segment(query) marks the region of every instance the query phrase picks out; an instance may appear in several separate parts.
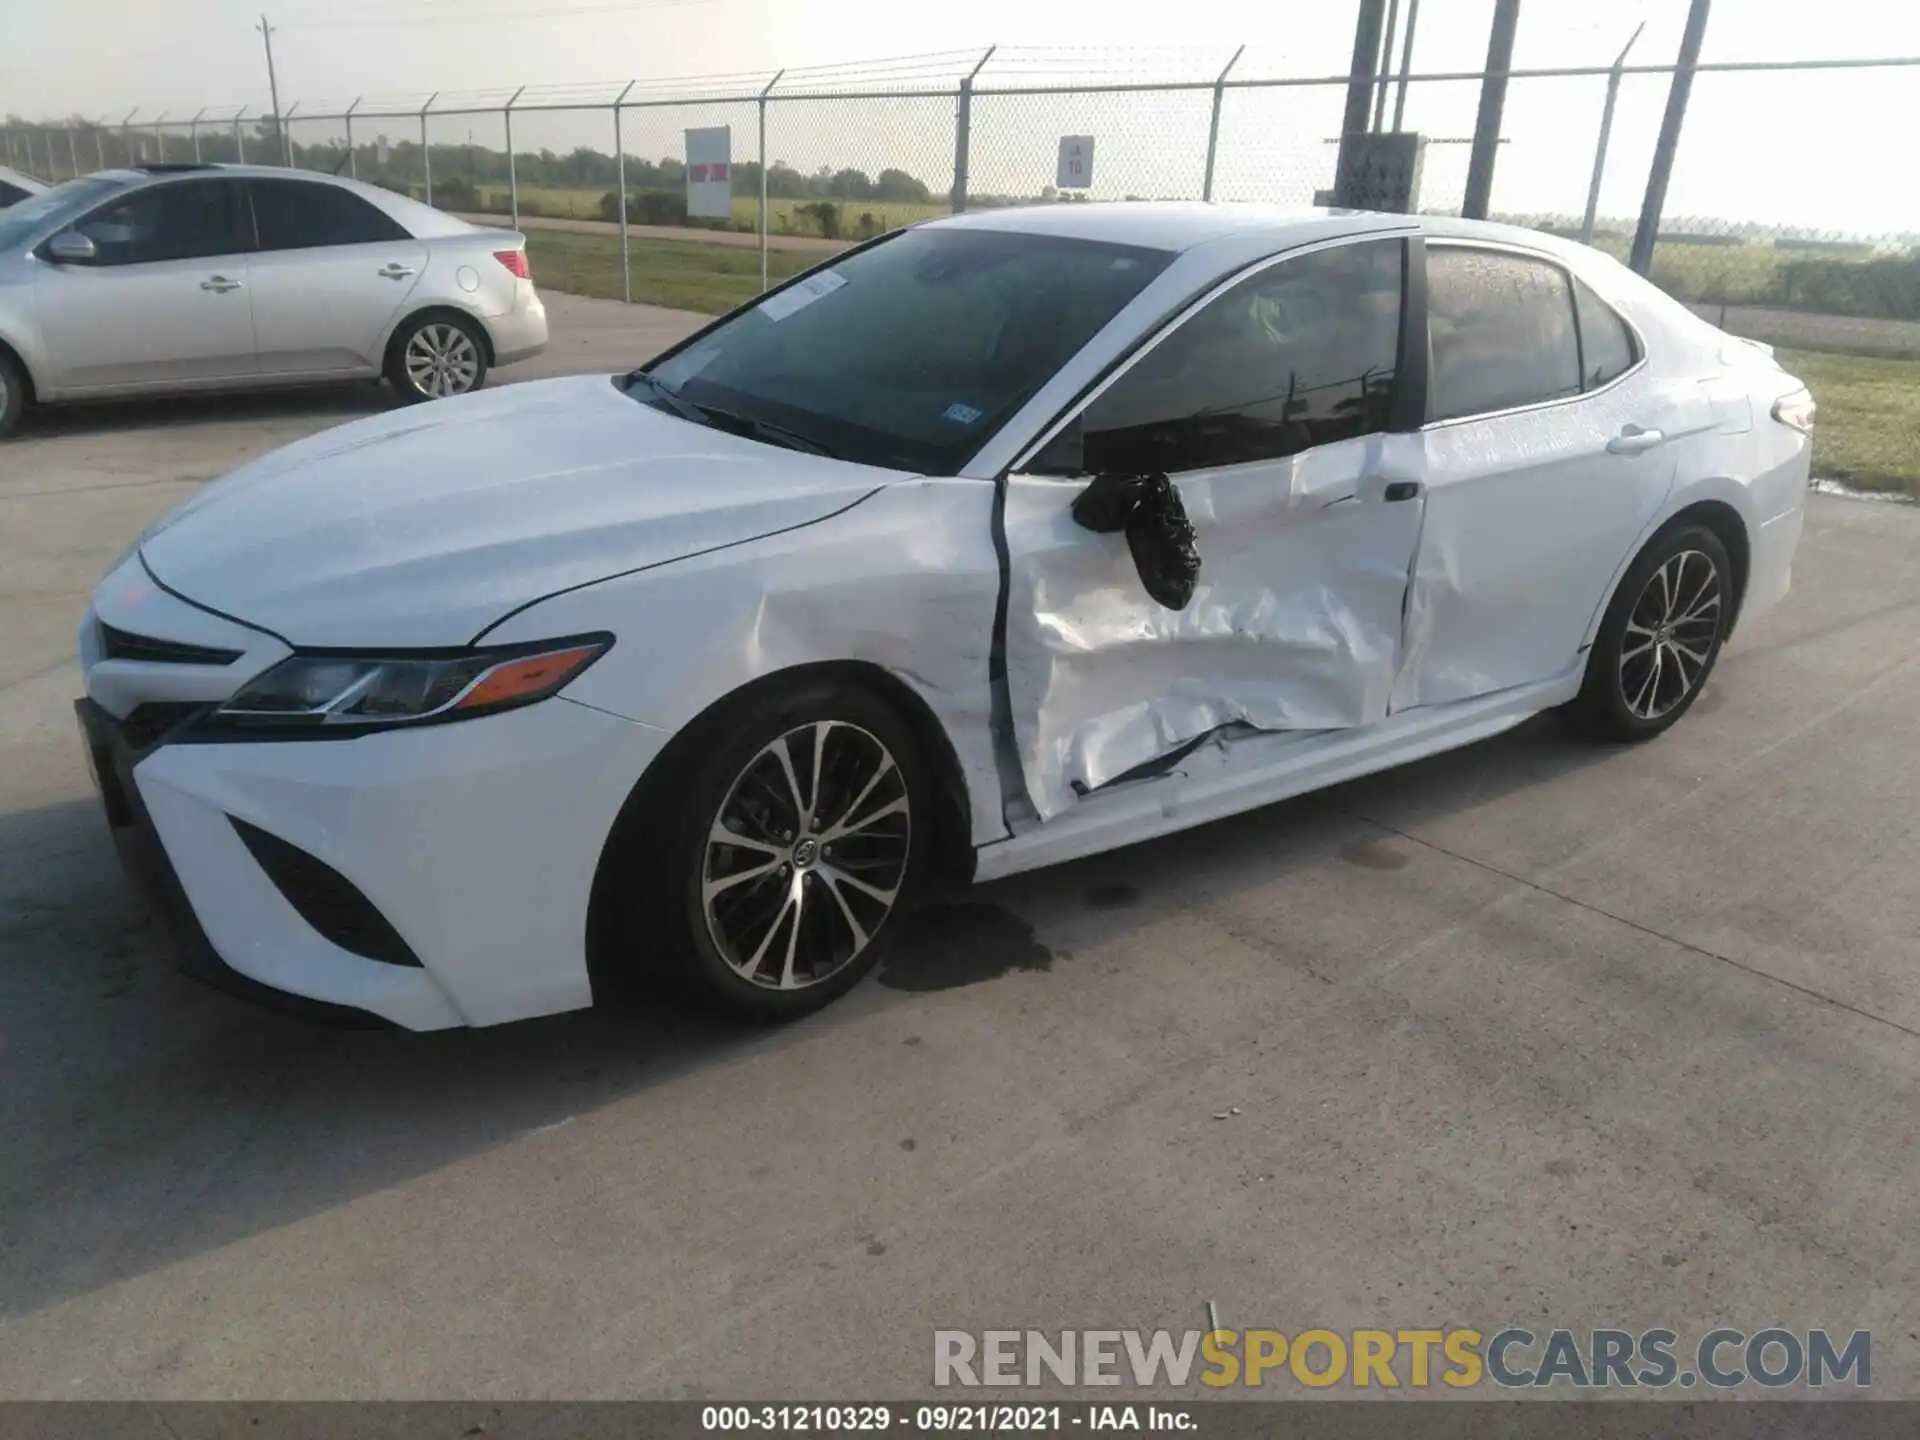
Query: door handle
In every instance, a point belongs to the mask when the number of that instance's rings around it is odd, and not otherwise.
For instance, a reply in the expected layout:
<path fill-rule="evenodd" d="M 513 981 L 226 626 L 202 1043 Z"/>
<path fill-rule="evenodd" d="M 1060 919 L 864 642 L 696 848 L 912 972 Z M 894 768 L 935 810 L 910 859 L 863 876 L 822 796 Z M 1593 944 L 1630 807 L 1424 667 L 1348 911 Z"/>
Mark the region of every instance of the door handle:
<path fill-rule="evenodd" d="M 1618 455 L 1633 455 L 1643 453 L 1663 443 L 1666 438 L 1665 433 L 1657 429 L 1647 429 L 1629 424 L 1607 443 L 1606 449 L 1610 453 Z"/>
<path fill-rule="evenodd" d="M 1395 481 L 1386 485 L 1382 497 L 1385 502 L 1396 502 L 1410 500 L 1419 496 L 1422 490 L 1421 482 L 1414 481 Z"/>
<path fill-rule="evenodd" d="M 376 273 L 385 278 L 397 280 L 412 276 L 418 272 L 414 267 L 404 266 L 397 263 L 390 263 Z"/>
<path fill-rule="evenodd" d="M 241 282 L 217 274 L 202 282 L 200 287 L 204 290 L 219 293 L 225 293 L 241 288 Z"/>

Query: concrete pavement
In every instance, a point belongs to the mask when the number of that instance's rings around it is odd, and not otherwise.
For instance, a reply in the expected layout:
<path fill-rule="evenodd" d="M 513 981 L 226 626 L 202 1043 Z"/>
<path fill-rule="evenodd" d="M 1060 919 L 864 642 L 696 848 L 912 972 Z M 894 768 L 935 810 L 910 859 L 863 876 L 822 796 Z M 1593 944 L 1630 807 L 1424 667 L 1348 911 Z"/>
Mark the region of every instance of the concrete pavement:
<path fill-rule="evenodd" d="M 1706 696 L 1674 733 L 1644 748 L 1593 749 L 1545 717 L 1491 743 L 1183 835 L 983 889 L 945 906 L 849 1000 L 794 1028 L 753 1034 L 674 1014 L 580 1014 L 476 1033 L 330 1032 L 257 1012 L 177 977 L 117 869 L 72 729 L 72 629 L 94 577 L 145 521 L 239 459 L 367 409 L 368 393 L 72 411 L 0 451 L 0 1079 L 0 1394 L 13 1397 L 900 1396 L 927 1389 L 934 1328 L 1201 1327 L 1210 1300 L 1226 1327 L 1665 1326 L 1692 1337 L 1719 1324 L 1873 1330 L 1875 1394 L 1920 1394 L 1920 895 L 1914 830 L 1920 811 L 1920 510 L 1815 497 L 1791 598 L 1732 643 Z M 555 365 L 625 367 L 696 320 L 557 297 Z"/>

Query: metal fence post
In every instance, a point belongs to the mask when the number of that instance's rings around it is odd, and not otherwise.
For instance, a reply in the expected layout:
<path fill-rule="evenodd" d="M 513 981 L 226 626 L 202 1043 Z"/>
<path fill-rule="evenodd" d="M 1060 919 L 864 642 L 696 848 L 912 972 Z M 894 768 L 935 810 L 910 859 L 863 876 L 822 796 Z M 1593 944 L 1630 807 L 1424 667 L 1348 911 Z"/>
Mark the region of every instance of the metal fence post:
<path fill-rule="evenodd" d="M 1393 123 L 1393 132 L 1403 132 L 1405 112 L 1419 7 L 1419 0 L 1409 0 L 1406 27 L 1403 44 Z"/>
<path fill-rule="evenodd" d="M 165 133 L 162 127 L 166 118 L 166 112 L 162 112 L 153 123 L 156 143 L 157 163 L 166 164 Z"/>
<path fill-rule="evenodd" d="M 104 171 L 107 167 L 104 148 L 104 139 L 105 121 L 102 119 L 93 123 L 93 131 L 95 140 L 97 169 Z"/>
<path fill-rule="evenodd" d="M 1502 127 L 1504 105 L 1521 0 L 1496 0 L 1462 211 L 1464 218 L 1487 219 Z"/>
<path fill-rule="evenodd" d="M 1387 97 L 1391 86 L 1388 78 L 1392 73 L 1394 44 L 1397 33 L 1400 7 L 1400 0 L 1390 0 L 1384 35 L 1381 46 L 1378 70 L 1379 78 L 1371 125 L 1372 131 L 1379 132 L 1384 122 Z"/>
<path fill-rule="evenodd" d="M 286 168 L 291 169 L 296 168 L 294 147 L 291 134 L 291 123 L 300 103 L 296 101 L 278 120 Z"/>
<path fill-rule="evenodd" d="M 433 194 L 430 146 L 428 139 L 427 114 L 438 93 L 434 91 L 420 110 L 419 119 L 425 188 L 425 203 L 431 206 Z"/>
<path fill-rule="evenodd" d="M 970 142 L 971 104 L 974 80 L 998 48 L 991 45 L 973 68 L 960 82 L 957 110 L 954 178 L 950 204 L 953 213 L 962 213 L 966 207 Z"/>
<path fill-rule="evenodd" d="M 246 156 L 243 130 L 241 122 L 248 107 L 244 105 L 237 111 L 232 123 L 238 163 L 246 164 Z"/>
<path fill-rule="evenodd" d="M 783 66 L 761 91 L 757 103 L 757 134 L 759 177 L 757 215 L 760 291 L 764 294 L 768 288 L 769 278 L 768 247 L 769 220 L 766 129 L 766 117 L 769 96 L 784 74 Z"/>
<path fill-rule="evenodd" d="M 1203 201 L 1212 201 L 1219 127 L 1224 95 L 1224 88 L 1228 75 L 1244 52 L 1244 44 L 1238 48 L 1217 77 L 1212 93 L 1211 114 L 1203 183 Z"/>
<path fill-rule="evenodd" d="M 617 97 L 613 107 L 613 117 L 616 154 L 617 203 L 622 275 L 623 301 L 630 304 L 632 300 L 629 252 L 628 207 L 622 115 L 621 105 L 636 82 L 630 80 Z"/>
<path fill-rule="evenodd" d="M 1645 28 L 1643 21 L 1635 30 L 1620 53 L 1609 74 L 1607 91 L 1597 141 L 1589 192 L 1580 237 L 1582 242 L 1591 246 L 1594 236 L 1598 205 L 1623 67 L 1629 54 Z"/>
<path fill-rule="evenodd" d="M 131 120 L 138 112 L 138 106 L 128 112 L 121 125 L 122 141 L 126 156 L 126 163 L 129 168 L 137 163 L 137 158 L 134 152 L 131 135 Z"/>
<path fill-rule="evenodd" d="M 1652 166 L 1629 262 L 1638 275 L 1649 275 L 1662 211 L 1707 22 L 1710 0 L 1692 0 L 1672 81 L 1666 111 L 1656 144 Z"/>
<path fill-rule="evenodd" d="M 204 107 L 193 116 L 190 122 L 190 135 L 195 163 L 202 163 L 202 150 L 198 130 L 199 122 L 206 112 Z"/>
<path fill-rule="evenodd" d="M 69 125 L 66 129 L 66 135 L 69 154 L 70 168 L 72 176 L 76 178 L 80 175 L 77 156 L 77 145 L 72 127 Z"/>
<path fill-rule="evenodd" d="M 1374 86 L 1377 81 L 1379 52 L 1385 0 L 1360 0 L 1341 130 L 1335 161 L 1334 204 L 1344 204 L 1358 140 L 1367 130 Z"/>
<path fill-rule="evenodd" d="M 357 97 L 347 108 L 344 117 L 345 135 L 348 154 L 348 168 L 350 177 L 357 179 L 357 159 L 353 140 L 352 117 L 363 97 Z"/>
<path fill-rule="evenodd" d="M 526 87 L 522 86 L 510 97 L 503 110 L 504 134 L 509 170 L 510 213 L 512 226 L 517 230 L 520 224 L 515 151 L 512 135 L 512 106 Z M 429 203 L 431 194 L 429 181 Z"/>

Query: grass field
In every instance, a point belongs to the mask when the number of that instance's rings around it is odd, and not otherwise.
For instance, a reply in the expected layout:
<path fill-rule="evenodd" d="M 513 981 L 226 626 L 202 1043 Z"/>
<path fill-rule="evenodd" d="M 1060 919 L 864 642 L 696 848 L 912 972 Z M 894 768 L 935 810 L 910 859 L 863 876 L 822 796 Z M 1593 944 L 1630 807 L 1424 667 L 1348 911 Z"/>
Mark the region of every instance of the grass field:
<path fill-rule="evenodd" d="M 632 295 L 635 302 L 720 314 L 759 294 L 759 256 L 756 248 L 673 241 L 635 240 L 630 245 Z M 528 233 L 528 253 L 537 284 L 563 292 L 616 300 L 622 298 L 619 241 L 613 236 L 535 229 Z M 806 269 L 823 256 L 773 251 L 768 254 L 769 279 L 779 281 Z"/>
<path fill-rule="evenodd" d="M 873 217 L 865 233 L 875 233 L 951 212 L 946 200 L 925 204 L 849 200 L 832 202 L 840 207 L 842 236 L 852 239 L 862 233 L 865 216 Z M 600 202 L 609 191 L 587 187 L 520 186 L 523 214 L 593 220 L 604 219 Z M 811 203 L 805 200 L 769 199 L 769 233 L 819 235 L 820 228 L 816 217 L 796 214 L 797 207 Z M 758 201 L 750 197 L 736 197 L 733 202 L 733 229 L 749 232 L 757 232 Z M 475 195 L 493 213 L 508 213 L 511 199 L 505 186 L 482 185 Z"/>
<path fill-rule="evenodd" d="M 1860 358 L 1816 352 L 1778 351 L 1782 364 L 1805 381 L 1818 404 L 1815 447 L 1815 475 L 1840 480 L 1857 489 L 1897 493 L 1920 499 L 1920 361 Z"/>

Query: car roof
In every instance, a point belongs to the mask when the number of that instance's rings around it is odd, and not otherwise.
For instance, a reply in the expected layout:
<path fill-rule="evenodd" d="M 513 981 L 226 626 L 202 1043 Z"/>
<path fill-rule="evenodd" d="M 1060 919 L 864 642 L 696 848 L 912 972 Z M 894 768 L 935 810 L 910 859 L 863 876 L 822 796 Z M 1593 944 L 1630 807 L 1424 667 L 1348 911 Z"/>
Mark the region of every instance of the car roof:
<path fill-rule="evenodd" d="M 929 228 L 965 227 L 1103 241 L 1178 252 L 1228 238 L 1269 240 L 1274 249 L 1290 248 L 1326 238 L 1413 230 L 1427 236 L 1504 242 L 1557 253 L 1583 248 L 1545 233 L 1515 226 L 1442 215 L 1421 215 L 1238 202 L 1123 201 L 1074 203 L 1048 202 L 977 210 L 925 222 Z"/>

